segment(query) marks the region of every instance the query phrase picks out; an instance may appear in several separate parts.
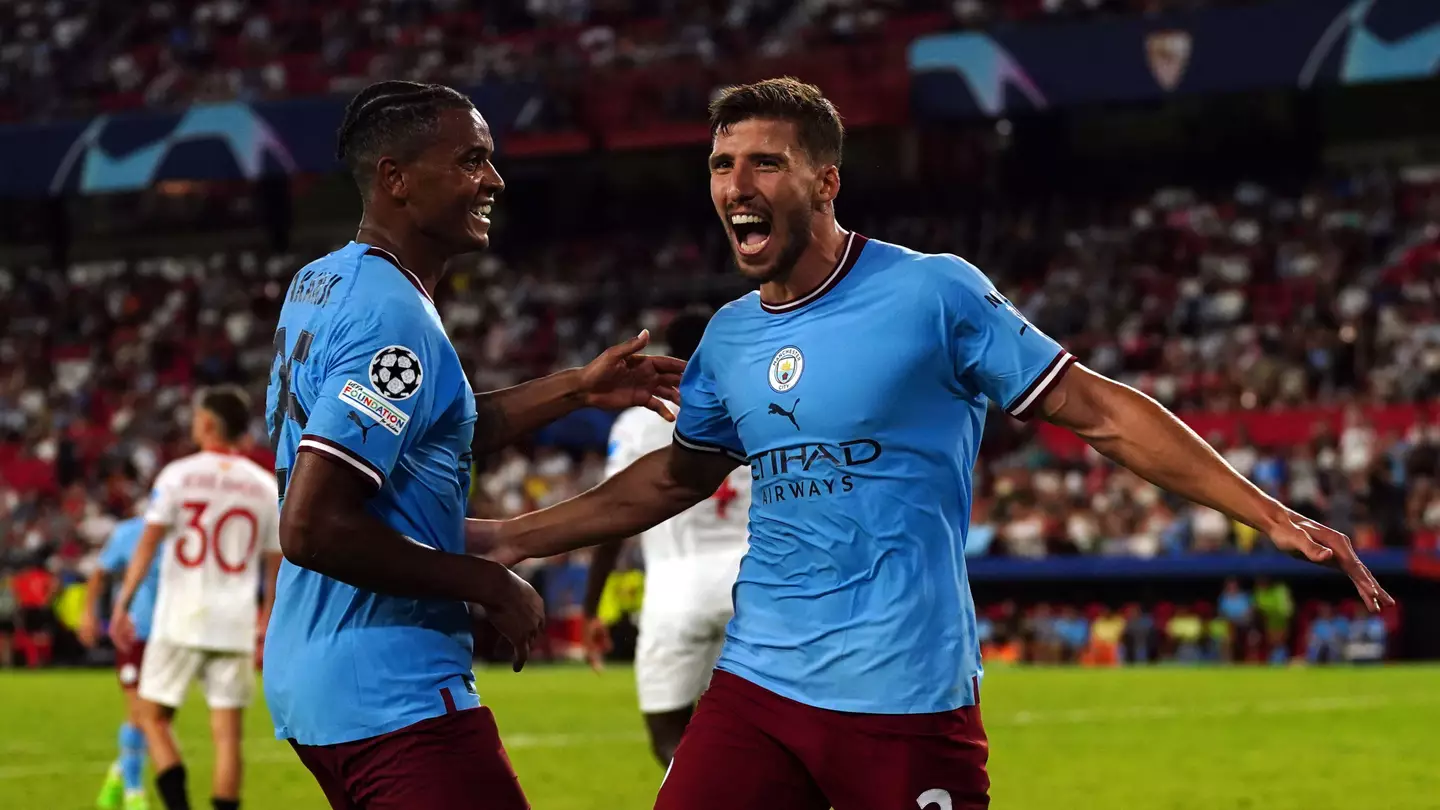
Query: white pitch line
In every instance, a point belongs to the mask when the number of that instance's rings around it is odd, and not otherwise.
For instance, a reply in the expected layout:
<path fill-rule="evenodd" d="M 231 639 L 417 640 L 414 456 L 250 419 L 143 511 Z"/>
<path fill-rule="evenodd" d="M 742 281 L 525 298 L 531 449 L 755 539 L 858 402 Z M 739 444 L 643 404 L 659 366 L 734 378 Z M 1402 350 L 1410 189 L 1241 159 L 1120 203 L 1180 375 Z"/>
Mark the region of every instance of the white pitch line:
<path fill-rule="evenodd" d="M 1210 707 L 1176 706 L 1145 706 L 1093 708 L 1053 711 L 1024 711 L 984 718 L 987 727 L 1066 725 L 1106 722 L 1153 721 L 1183 718 L 1225 717 L 1252 713 L 1276 715 L 1357 711 L 1389 705 L 1420 705 L 1440 702 L 1440 694 L 1403 694 L 1399 695 L 1364 695 L 1237 703 Z M 647 737 L 638 731 L 582 734 L 504 734 L 503 741 L 507 749 L 563 749 L 596 744 L 643 743 Z M 0 781 L 84 773 L 101 773 L 114 759 L 60 761 L 45 765 L 0 767 Z M 247 761 L 254 763 L 273 763 L 296 761 L 288 745 L 268 737 L 251 737 L 244 740 Z M 36 751 L 22 743 L 5 749 L 30 753 Z"/>

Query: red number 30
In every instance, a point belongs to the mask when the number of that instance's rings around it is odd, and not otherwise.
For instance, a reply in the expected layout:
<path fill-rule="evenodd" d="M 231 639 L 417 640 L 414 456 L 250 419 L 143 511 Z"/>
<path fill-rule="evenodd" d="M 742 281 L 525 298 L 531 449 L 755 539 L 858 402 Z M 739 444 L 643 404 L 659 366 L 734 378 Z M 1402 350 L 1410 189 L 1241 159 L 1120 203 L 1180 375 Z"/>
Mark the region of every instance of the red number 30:
<path fill-rule="evenodd" d="M 175 553 L 177 561 L 184 567 L 191 568 L 201 565 L 212 548 L 218 566 L 224 573 L 237 574 L 246 571 L 258 539 L 258 520 L 250 510 L 240 507 L 234 507 L 221 514 L 214 524 L 213 534 L 208 533 L 200 521 L 209 506 L 208 502 L 193 501 L 182 504 L 182 508 L 188 511 L 190 516 L 186 525 L 186 531 L 175 539 Z M 226 525 L 237 517 L 249 522 L 249 536 L 244 553 L 236 564 L 225 558 L 220 544 Z"/>

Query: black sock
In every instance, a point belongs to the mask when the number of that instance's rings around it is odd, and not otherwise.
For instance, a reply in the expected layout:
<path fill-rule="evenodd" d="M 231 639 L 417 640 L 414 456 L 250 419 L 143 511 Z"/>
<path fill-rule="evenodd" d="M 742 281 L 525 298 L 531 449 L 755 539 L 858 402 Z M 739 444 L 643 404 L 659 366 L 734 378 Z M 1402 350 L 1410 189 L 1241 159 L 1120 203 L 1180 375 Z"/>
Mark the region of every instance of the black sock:
<path fill-rule="evenodd" d="M 240 802 L 238 799 L 230 799 L 212 798 L 213 810 L 239 810 Z"/>
<path fill-rule="evenodd" d="M 188 801 L 185 766 L 180 763 L 155 776 L 156 787 L 167 810 L 190 810 L 190 806 Z"/>

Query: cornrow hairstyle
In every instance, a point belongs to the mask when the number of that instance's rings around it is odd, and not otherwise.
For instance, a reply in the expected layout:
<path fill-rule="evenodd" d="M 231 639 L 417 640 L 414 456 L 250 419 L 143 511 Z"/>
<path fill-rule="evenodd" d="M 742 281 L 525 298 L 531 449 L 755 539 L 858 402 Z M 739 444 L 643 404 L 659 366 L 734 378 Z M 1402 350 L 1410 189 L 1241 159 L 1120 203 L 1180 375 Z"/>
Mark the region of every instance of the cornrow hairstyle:
<path fill-rule="evenodd" d="M 436 133 L 440 114 L 450 109 L 467 110 L 474 109 L 473 101 L 459 91 L 443 85 L 398 81 L 382 81 L 370 85 L 358 93 L 349 103 L 337 135 L 337 158 L 345 164 L 363 193 L 367 191 L 372 180 L 376 162 L 386 154 L 401 160 L 411 159 L 425 148 L 426 141 Z"/>
<path fill-rule="evenodd" d="M 815 85 L 807 84 L 791 76 L 723 88 L 709 105 L 711 139 L 744 121 L 758 119 L 788 121 L 796 125 L 800 146 L 814 162 L 840 166 L 843 149 L 844 127 L 839 112 Z"/>

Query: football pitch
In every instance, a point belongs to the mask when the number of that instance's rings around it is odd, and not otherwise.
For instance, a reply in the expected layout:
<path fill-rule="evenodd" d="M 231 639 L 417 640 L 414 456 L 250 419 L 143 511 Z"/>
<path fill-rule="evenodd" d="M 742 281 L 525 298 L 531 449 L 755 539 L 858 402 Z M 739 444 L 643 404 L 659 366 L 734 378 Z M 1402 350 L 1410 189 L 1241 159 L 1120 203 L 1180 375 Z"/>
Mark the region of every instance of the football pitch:
<path fill-rule="evenodd" d="M 1015 668 L 991 669 L 984 684 L 984 718 L 990 735 L 993 806 L 1002 810 L 1153 808 L 1157 810 L 1252 808 L 1259 810 L 1404 810 L 1440 807 L 1440 773 L 1433 758 L 1440 727 L 1440 666 L 1376 668 L 1257 668 L 1093 670 Z M 578 667 L 539 667 L 516 676 L 506 668 L 477 671 L 482 700 L 493 707 L 520 778 L 536 810 L 649 809 L 662 774 L 649 753 L 634 701 L 631 670 L 615 667 L 600 675 Z M 9 672 L 0 675 L 0 809 L 77 810 L 91 807 L 105 769 L 114 755 L 120 696 L 110 671 Z M 247 720 L 244 806 L 251 808 L 325 808 L 320 792 L 286 745 L 271 738 L 266 710 L 257 706 Z M 208 808 L 209 746 L 204 707 L 194 694 L 178 722 L 183 746 L 190 761 L 192 803 Z"/>

